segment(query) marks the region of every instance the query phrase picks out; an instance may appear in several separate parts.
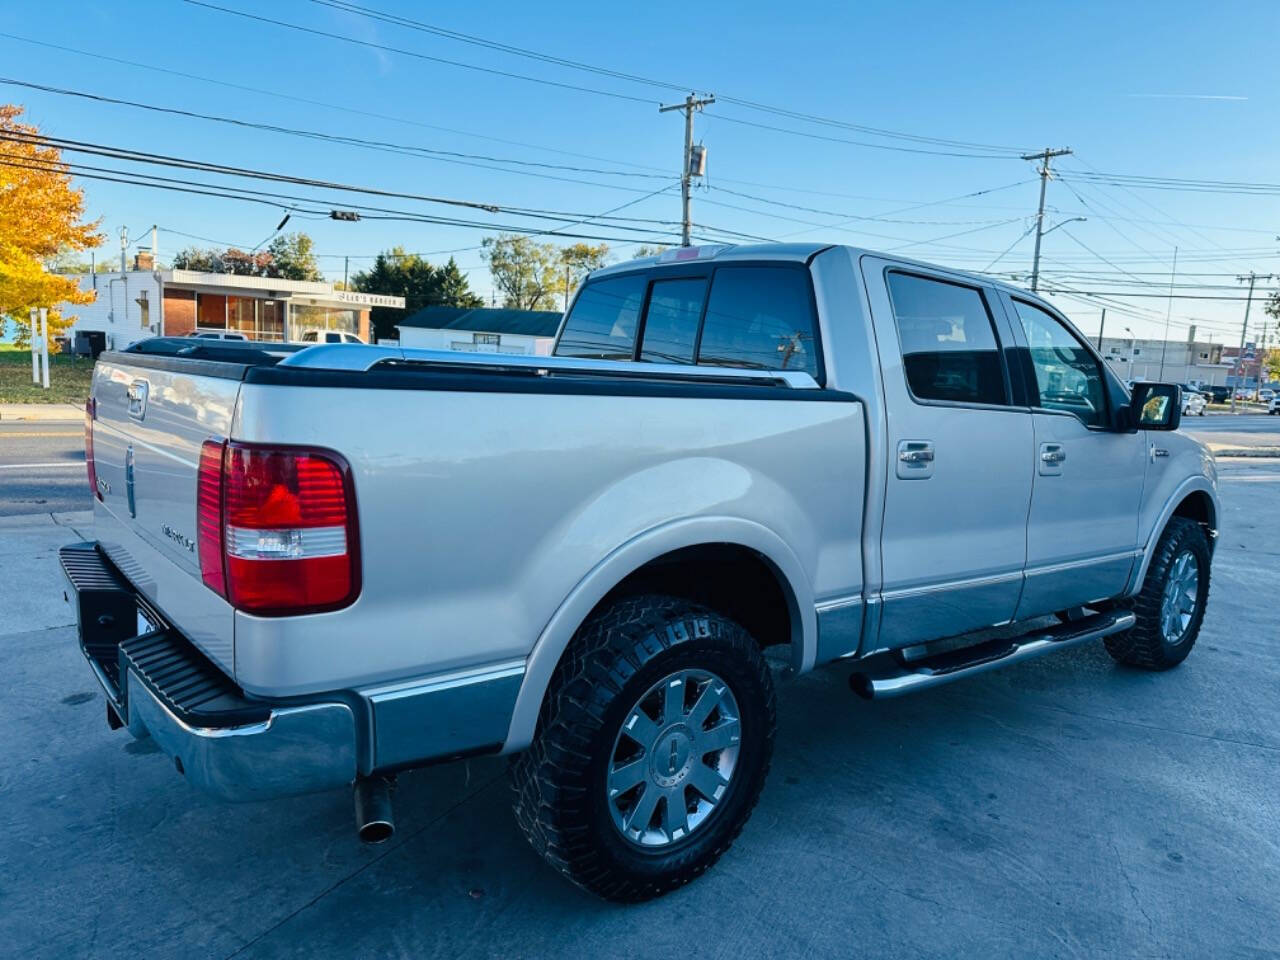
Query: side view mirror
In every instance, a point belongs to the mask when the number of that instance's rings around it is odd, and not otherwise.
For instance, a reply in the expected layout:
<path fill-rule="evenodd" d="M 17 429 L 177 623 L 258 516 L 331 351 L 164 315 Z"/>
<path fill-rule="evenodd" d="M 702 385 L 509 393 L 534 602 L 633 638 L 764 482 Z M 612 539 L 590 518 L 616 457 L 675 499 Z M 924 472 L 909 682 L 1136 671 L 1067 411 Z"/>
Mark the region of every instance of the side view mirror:
<path fill-rule="evenodd" d="M 1182 402 L 1181 389 L 1177 384 L 1140 382 L 1133 384 L 1130 404 L 1124 418 L 1129 429 L 1164 431 L 1176 430 L 1180 426 Z"/>

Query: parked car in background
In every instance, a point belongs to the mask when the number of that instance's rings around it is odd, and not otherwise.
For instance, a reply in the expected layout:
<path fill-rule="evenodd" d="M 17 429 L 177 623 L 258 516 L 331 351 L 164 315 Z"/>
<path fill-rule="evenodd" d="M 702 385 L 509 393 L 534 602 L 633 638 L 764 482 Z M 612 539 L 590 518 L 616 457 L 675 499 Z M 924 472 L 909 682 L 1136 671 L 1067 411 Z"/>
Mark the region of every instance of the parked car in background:
<path fill-rule="evenodd" d="M 1280 412 L 1280 396 L 1273 396 L 1268 403 L 1268 415 L 1275 415 Z"/>
<path fill-rule="evenodd" d="M 1203 394 L 1185 389 L 1182 395 L 1182 411 L 1183 415 L 1193 415 L 1202 416 L 1206 415 L 1208 403 Z"/>
<path fill-rule="evenodd" d="M 236 341 L 248 341 L 248 337 L 245 334 L 236 332 L 222 332 L 199 332 L 190 334 L 191 338 Z"/>
<path fill-rule="evenodd" d="M 358 336 L 352 333 L 339 331 L 327 331 L 307 330 L 301 336 L 298 342 L 311 344 L 320 343 L 334 344 L 341 343 L 365 343 Z"/>
<path fill-rule="evenodd" d="M 1208 392 L 1211 402 L 1221 404 L 1226 403 L 1230 400 L 1231 392 L 1229 387 L 1220 385 L 1213 385 L 1205 388 Z"/>
<path fill-rule="evenodd" d="M 1259 400 L 1262 402 L 1269 403 L 1276 395 L 1274 390 L 1270 389 L 1263 389 L 1259 391 Z"/>
<path fill-rule="evenodd" d="M 1092 345 L 1050 302 L 992 278 L 841 246 L 811 243 L 676 249 L 591 273 L 575 297 L 550 356 L 496 356 L 372 346 L 210 344 L 195 358 L 188 341 L 159 339 L 99 358 L 85 417 L 94 540 L 62 548 L 61 561 L 84 655 L 107 696 L 107 722 L 153 742 L 191 783 L 226 799 L 251 800 L 353 786 L 358 834 L 374 842 L 392 835 L 390 777 L 402 770 L 480 754 L 518 754 L 511 768 L 517 826 L 551 866 L 585 889 L 618 902 L 658 897 L 702 875 L 739 836 L 766 781 L 777 725 L 774 677 L 832 664 L 867 699 L 898 696 L 1093 641 L 1130 667 L 1167 671 L 1191 653 L 1205 612 L 1220 508 L 1213 454 L 1178 428 L 1182 408 L 1177 384 L 1137 383 L 1131 396 Z M 858 737 L 857 717 L 795 716 L 788 734 Z M 108 782 L 98 794 L 76 798 L 95 822 L 109 822 L 114 800 Z M 820 822 L 774 825 L 822 843 Z"/>

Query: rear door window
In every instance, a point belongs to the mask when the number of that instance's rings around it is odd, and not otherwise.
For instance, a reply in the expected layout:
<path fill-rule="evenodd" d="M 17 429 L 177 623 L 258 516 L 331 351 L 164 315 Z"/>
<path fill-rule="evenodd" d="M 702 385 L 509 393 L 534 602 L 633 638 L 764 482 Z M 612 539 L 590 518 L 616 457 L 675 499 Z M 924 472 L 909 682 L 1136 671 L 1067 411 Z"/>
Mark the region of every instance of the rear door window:
<path fill-rule="evenodd" d="M 647 274 L 640 273 L 587 283 L 575 301 L 555 350 L 555 355 L 593 359 L 632 360 L 639 318 L 644 302 L 648 278 Z"/>
<path fill-rule="evenodd" d="M 886 277 L 901 346 L 904 370 L 910 392 L 917 400 L 999 405 L 1009 402 L 1000 350 L 987 302 L 980 289 L 938 279 L 891 271 Z"/>
<path fill-rule="evenodd" d="M 805 372 L 818 377 L 816 327 L 807 270 L 787 267 L 726 267 L 716 270 L 708 300 L 698 352 L 698 364 Z"/>
<path fill-rule="evenodd" d="M 640 359 L 648 362 L 692 364 L 707 282 L 705 278 L 655 280 L 651 291 L 643 329 L 643 339 Z"/>

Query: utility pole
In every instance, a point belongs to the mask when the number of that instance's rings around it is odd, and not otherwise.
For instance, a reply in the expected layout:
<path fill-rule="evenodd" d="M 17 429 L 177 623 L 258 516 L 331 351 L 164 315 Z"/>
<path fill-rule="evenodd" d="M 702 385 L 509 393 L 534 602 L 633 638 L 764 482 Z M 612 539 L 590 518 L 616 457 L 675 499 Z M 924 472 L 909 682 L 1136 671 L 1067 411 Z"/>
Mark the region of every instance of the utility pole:
<path fill-rule="evenodd" d="M 1162 344 L 1160 369 L 1157 380 L 1163 381 L 1163 368 L 1165 364 L 1165 358 L 1167 347 L 1174 289 L 1174 283 L 1176 275 L 1178 248 L 1174 246 L 1172 269 L 1170 282 L 1169 295 L 1166 318 L 1166 324 Z"/>
<path fill-rule="evenodd" d="M 349 256 L 344 256 L 344 264 L 343 287 L 344 291 L 348 289 Z"/>
<path fill-rule="evenodd" d="M 1036 291 L 1038 287 L 1038 279 L 1047 182 L 1051 175 L 1050 162 L 1053 157 L 1073 154 L 1070 148 L 1047 148 L 1039 153 L 1022 155 L 1021 160 L 1041 160 L 1039 171 L 1041 180 L 1038 211 L 1036 222 L 1036 234 L 1031 282 L 1031 291 Z"/>
<path fill-rule="evenodd" d="M 1103 308 L 1101 314 L 1100 324 L 1097 344 L 1098 350 L 1101 354 L 1103 347 L 1103 332 L 1105 328 L 1105 324 L 1106 308 Z"/>
<path fill-rule="evenodd" d="M 695 169 L 693 137 L 693 113 L 715 102 L 715 96 L 698 97 L 691 92 L 683 103 L 659 106 L 659 113 L 677 110 L 684 111 L 685 117 L 684 155 L 681 181 L 682 191 L 682 246 L 687 247 L 691 245 L 690 193 L 693 176 L 702 174 L 702 163 L 700 158 Z"/>
<path fill-rule="evenodd" d="M 1244 370 L 1244 350 L 1247 332 L 1247 327 L 1253 293 L 1256 281 L 1260 279 L 1266 281 L 1273 279 L 1274 275 L 1259 275 L 1252 271 L 1248 276 L 1237 276 L 1237 282 L 1248 282 L 1249 286 L 1237 360 L 1237 381 L 1232 390 L 1231 397 L 1231 412 L 1234 413 L 1236 409 L 1236 392 L 1241 389 Z"/>
<path fill-rule="evenodd" d="M 126 261 L 128 238 L 128 230 L 127 226 L 122 226 L 119 233 L 120 239 L 120 270 L 123 275 L 127 271 Z"/>

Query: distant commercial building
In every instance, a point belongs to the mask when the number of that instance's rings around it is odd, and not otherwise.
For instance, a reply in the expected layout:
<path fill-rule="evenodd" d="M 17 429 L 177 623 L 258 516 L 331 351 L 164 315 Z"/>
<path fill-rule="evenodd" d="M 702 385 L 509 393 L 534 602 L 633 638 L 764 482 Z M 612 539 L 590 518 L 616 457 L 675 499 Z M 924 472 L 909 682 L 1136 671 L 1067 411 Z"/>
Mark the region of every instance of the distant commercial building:
<path fill-rule="evenodd" d="M 495 353 L 514 355 L 549 355 L 562 317 L 561 312 L 507 309 L 442 307 L 426 307 L 401 320 L 398 325 L 401 346 L 442 350 Z"/>
<path fill-rule="evenodd" d="M 1111 368 L 1124 380 L 1176 382 L 1195 382 L 1206 385 L 1225 385 L 1232 368 L 1230 363 L 1224 362 L 1224 345 L 1196 340 L 1193 326 L 1186 341 L 1182 341 L 1120 337 L 1103 337 L 1101 351 Z"/>
<path fill-rule="evenodd" d="M 329 283 L 181 270 L 135 270 L 77 276 L 81 289 L 97 291 L 95 302 L 81 305 L 61 304 L 61 309 L 78 317 L 66 335 L 90 331 L 104 332 L 108 349 L 121 349 L 137 341 L 155 336 L 183 336 L 201 333 L 239 333 L 254 341 L 297 341 L 307 330 L 341 330 L 369 340 L 369 314 L 372 306 L 404 307 L 404 298 L 337 290 Z"/>

